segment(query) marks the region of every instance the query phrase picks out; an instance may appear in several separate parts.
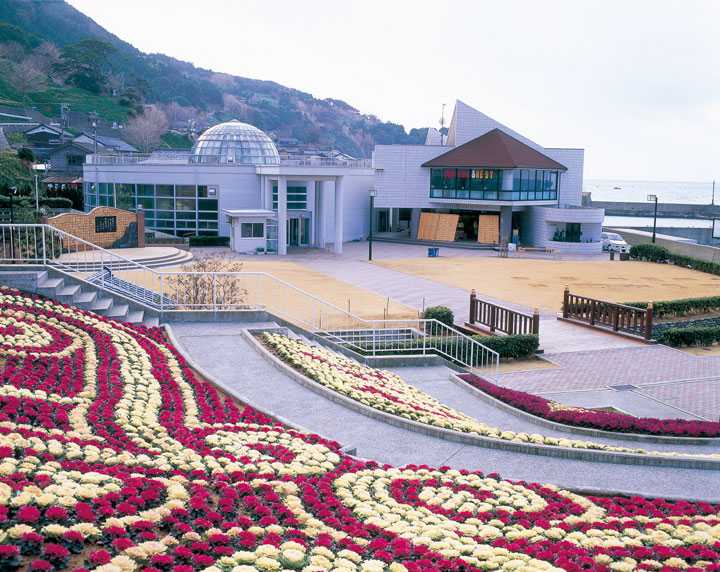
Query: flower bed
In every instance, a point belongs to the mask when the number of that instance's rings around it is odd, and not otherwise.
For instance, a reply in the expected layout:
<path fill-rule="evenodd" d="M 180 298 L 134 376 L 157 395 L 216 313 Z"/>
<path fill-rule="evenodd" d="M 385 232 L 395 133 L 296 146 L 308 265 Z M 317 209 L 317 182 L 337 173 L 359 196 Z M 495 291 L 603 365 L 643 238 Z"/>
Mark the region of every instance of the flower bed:
<path fill-rule="evenodd" d="M 657 499 L 580 496 L 551 486 L 503 480 L 496 475 L 421 466 L 395 468 L 344 456 L 337 443 L 283 427 L 257 411 L 239 404 L 196 377 L 159 330 L 125 325 L 40 298 L 0 288 L 0 396 L 6 403 L 0 423 L 0 571 L 94 570 L 98 572 L 238 572 L 294 570 L 317 571 L 402 572 L 500 570 L 681 570 L 720 570 L 720 506 Z"/>
<path fill-rule="evenodd" d="M 474 374 L 465 373 L 457 375 L 465 382 L 491 396 L 521 410 L 548 420 L 577 427 L 585 427 L 607 431 L 664 436 L 691 437 L 720 437 L 720 423 L 716 422 L 679 419 L 640 418 L 630 415 L 590 410 L 584 408 L 568 406 L 528 393 L 498 386 Z"/>
<path fill-rule="evenodd" d="M 490 426 L 442 404 L 426 393 L 410 385 L 395 374 L 366 366 L 329 350 L 278 334 L 264 333 L 262 337 L 263 341 L 279 358 L 325 387 L 377 410 L 431 426 L 501 440 L 549 446 L 657 456 L 673 456 L 678 454 L 670 452 L 662 452 L 616 446 L 575 439 L 546 436 L 536 433 L 531 434 L 512 431 Z M 713 459 L 718 458 L 717 454 L 689 454 L 685 456 Z"/>

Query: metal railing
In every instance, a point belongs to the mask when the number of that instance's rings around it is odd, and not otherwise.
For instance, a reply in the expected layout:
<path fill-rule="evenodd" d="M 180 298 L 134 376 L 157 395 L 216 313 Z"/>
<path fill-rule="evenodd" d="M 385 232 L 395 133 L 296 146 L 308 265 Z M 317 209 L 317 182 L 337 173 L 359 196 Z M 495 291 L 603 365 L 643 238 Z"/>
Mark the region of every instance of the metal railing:
<path fill-rule="evenodd" d="M 539 335 L 539 325 L 540 317 L 537 309 L 531 314 L 524 313 L 477 298 L 476 291 L 472 290 L 470 297 L 469 318 L 468 323 L 472 325 L 477 324 L 487 327 L 492 334 L 497 331 L 509 335 Z"/>
<path fill-rule="evenodd" d="M 652 339 L 653 333 L 653 308 L 651 303 L 644 309 L 637 308 L 632 306 L 605 301 L 573 294 L 566 288 L 564 292 L 563 309 L 563 318 L 578 321 L 602 329 L 629 334 L 642 338 L 648 341 Z"/>
<path fill-rule="evenodd" d="M 161 313 L 206 311 L 221 312 L 244 310 L 264 310 L 286 321 L 364 355 L 374 356 L 438 354 L 464 367 L 475 368 L 496 368 L 500 360 L 497 353 L 452 327 L 437 321 L 417 318 L 401 319 L 370 319 L 362 318 L 270 274 L 259 272 L 209 272 L 156 270 L 46 224 L 0 225 L 0 263 L 45 266 L 113 294 L 118 294 L 138 304 Z"/>
<path fill-rule="evenodd" d="M 84 164 L 97 166 L 147 165 L 180 165 L 184 164 L 193 165 L 197 164 L 236 167 L 237 166 L 247 166 L 247 163 L 240 162 L 224 161 L 220 155 L 195 155 L 189 152 L 175 151 L 161 151 L 148 154 L 130 153 L 87 155 Z M 286 166 L 319 167 L 372 168 L 372 159 L 349 159 L 297 156 L 289 156 L 281 159 L 273 165 Z M 251 164 L 255 166 L 271 166 L 274 164 L 262 165 Z"/>

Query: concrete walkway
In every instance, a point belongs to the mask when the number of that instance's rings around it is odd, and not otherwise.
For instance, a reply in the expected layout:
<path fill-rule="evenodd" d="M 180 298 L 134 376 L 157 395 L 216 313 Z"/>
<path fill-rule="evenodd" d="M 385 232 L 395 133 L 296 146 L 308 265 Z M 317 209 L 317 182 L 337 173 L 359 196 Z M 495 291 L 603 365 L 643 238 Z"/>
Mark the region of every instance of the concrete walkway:
<path fill-rule="evenodd" d="M 452 309 L 458 322 L 467 321 L 469 309 L 469 292 L 420 277 L 385 268 L 354 257 L 348 257 L 329 259 L 323 256 L 305 258 L 299 262 L 308 267 L 354 285 L 374 292 L 420 310 L 426 306 L 445 305 Z M 547 352 L 563 352 L 583 350 L 596 350 L 637 346 L 639 342 L 618 336 L 557 320 L 555 313 L 543 313 L 541 317 L 540 333 L 541 347 Z M 532 308 L 484 296 L 488 301 L 500 304 L 523 312 L 532 313 Z"/>
<path fill-rule="evenodd" d="M 553 483 L 563 487 L 592 488 L 636 494 L 717 500 L 720 495 L 717 488 L 718 475 L 716 471 L 606 464 L 522 454 L 459 444 L 388 425 L 346 408 L 300 385 L 274 367 L 248 345 L 242 336 L 243 323 L 176 323 L 171 326 L 181 351 L 196 362 L 198 366 L 230 388 L 236 397 L 259 409 L 346 445 L 355 446 L 359 456 L 399 466 L 412 463 L 482 470 L 486 472 L 498 471 L 507 478 Z M 429 379 L 423 379 L 420 371 L 409 371 L 411 382 L 419 385 L 425 383 L 429 392 L 435 378 L 440 386 L 443 373 L 437 370 L 427 373 Z"/>

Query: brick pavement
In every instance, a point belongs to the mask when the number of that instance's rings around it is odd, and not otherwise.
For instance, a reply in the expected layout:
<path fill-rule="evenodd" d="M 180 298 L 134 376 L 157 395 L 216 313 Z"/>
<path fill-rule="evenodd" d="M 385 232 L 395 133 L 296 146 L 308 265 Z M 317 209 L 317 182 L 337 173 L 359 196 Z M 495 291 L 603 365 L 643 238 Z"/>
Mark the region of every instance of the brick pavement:
<path fill-rule="evenodd" d="M 636 385 L 635 393 L 707 419 L 717 419 L 720 409 L 720 357 L 697 357 L 665 346 L 655 345 L 614 349 L 547 354 L 547 358 L 561 367 L 524 372 L 516 372 L 498 375 L 497 380 L 500 385 L 537 394 L 553 394 L 552 399 L 561 400 L 561 392 L 593 391 L 620 385 Z"/>

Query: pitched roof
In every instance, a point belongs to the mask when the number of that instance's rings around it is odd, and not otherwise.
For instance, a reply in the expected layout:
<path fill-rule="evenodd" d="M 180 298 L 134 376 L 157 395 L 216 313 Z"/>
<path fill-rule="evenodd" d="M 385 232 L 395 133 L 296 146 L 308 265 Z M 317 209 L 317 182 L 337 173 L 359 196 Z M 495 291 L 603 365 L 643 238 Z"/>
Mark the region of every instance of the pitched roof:
<path fill-rule="evenodd" d="M 442 154 L 424 163 L 422 167 L 481 167 L 511 169 L 520 168 L 567 170 L 565 166 L 499 129 L 495 128 L 481 136 L 469 141 Z"/>

